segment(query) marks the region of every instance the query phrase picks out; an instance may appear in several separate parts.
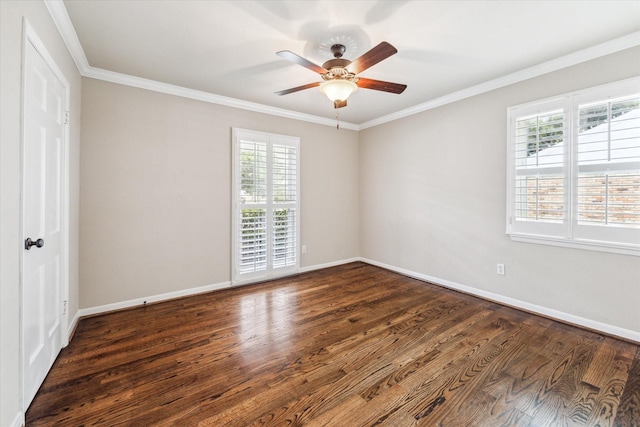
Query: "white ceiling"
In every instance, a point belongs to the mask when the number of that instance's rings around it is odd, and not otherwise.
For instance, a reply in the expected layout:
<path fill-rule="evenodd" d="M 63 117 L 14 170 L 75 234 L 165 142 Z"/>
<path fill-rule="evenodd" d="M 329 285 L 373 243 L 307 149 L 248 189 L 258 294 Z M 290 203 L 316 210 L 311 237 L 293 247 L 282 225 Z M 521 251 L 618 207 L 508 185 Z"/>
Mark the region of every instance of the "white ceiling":
<path fill-rule="evenodd" d="M 116 72 L 222 96 L 325 118 L 336 118 L 331 102 L 315 88 L 283 96 L 276 96 L 273 92 L 321 80 L 314 72 L 275 56 L 277 51 L 290 50 L 320 65 L 332 56 L 327 47 L 337 41 L 347 45 L 346 59 L 354 59 L 382 41 L 387 41 L 399 49 L 397 54 L 363 72 L 363 77 L 407 84 L 408 88 L 400 95 L 362 89 L 353 94 L 347 107 L 339 110 L 341 121 L 362 124 L 533 67 L 603 43 L 630 38 L 638 45 L 640 26 L 640 1 L 256 1 L 64 0 L 65 6 L 90 67 Z"/>

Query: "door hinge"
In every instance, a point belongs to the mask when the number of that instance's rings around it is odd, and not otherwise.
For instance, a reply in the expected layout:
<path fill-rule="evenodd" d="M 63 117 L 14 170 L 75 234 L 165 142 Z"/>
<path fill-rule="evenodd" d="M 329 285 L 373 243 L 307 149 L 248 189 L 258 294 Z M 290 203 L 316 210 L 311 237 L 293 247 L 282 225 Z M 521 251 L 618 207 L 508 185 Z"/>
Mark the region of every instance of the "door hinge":
<path fill-rule="evenodd" d="M 70 122 L 70 111 L 65 111 L 65 124 L 69 124 Z"/>
<path fill-rule="evenodd" d="M 67 314 L 67 310 L 68 302 L 69 301 L 65 300 L 63 302 L 63 310 L 62 314 L 65 315 Z"/>

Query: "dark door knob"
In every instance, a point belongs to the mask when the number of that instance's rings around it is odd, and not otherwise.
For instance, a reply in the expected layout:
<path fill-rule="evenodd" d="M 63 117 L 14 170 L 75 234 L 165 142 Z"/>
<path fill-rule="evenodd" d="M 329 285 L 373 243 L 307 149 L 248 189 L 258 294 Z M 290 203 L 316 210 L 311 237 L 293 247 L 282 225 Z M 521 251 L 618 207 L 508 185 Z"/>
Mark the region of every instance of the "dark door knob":
<path fill-rule="evenodd" d="M 31 238 L 27 238 L 25 241 L 25 249 L 28 250 L 33 246 L 40 248 L 44 246 L 44 240 L 40 238 L 35 241 L 34 242 Z"/>

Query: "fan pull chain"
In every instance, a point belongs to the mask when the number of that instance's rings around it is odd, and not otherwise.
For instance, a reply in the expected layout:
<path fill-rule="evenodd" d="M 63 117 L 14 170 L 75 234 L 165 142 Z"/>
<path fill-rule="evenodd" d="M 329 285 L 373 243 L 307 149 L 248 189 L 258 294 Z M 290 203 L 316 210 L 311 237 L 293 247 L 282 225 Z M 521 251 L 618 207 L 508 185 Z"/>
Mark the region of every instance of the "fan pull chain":
<path fill-rule="evenodd" d="M 336 120 L 337 124 L 336 125 L 336 129 L 338 130 L 340 129 L 339 118 L 338 111 L 336 108 Z"/>

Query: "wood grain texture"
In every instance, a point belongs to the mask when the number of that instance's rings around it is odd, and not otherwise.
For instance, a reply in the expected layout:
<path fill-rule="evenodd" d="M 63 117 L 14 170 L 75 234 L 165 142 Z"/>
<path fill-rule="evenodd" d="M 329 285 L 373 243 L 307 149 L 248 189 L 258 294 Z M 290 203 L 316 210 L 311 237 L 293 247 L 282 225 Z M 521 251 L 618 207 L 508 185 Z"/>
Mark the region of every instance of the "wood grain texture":
<path fill-rule="evenodd" d="M 387 42 L 383 41 L 359 57 L 354 60 L 346 67 L 349 72 L 356 74 L 358 74 L 387 58 L 397 53 L 397 49 Z"/>
<path fill-rule="evenodd" d="M 364 88 L 382 91 L 398 94 L 402 93 L 407 87 L 407 85 L 377 80 L 359 77 L 357 83 L 358 86 Z"/>
<path fill-rule="evenodd" d="M 157 426 L 376 426 L 640 426 L 640 347 L 403 276 L 365 263 L 353 263 L 260 284 L 224 290 L 80 320 L 74 340 L 61 353 L 26 414 L 28 426 L 60 425 Z"/>
<path fill-rule="evenodd" d="M 640 427 L 640 346 L 637 346 L 636 353 L 629 374 L 617 411 L 614 425 L 618 427 Z"/>
<path fill-rule="evenodd" d="M 320 82 L 314 82 L 312 83 L 311 83 L 296 87 L 288 89 L 275 92 L 275 94 L 280 96 L 311 88 L 316 87 L 320 85 Z"/>

